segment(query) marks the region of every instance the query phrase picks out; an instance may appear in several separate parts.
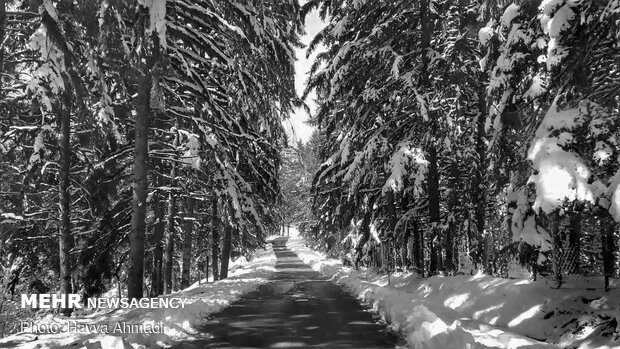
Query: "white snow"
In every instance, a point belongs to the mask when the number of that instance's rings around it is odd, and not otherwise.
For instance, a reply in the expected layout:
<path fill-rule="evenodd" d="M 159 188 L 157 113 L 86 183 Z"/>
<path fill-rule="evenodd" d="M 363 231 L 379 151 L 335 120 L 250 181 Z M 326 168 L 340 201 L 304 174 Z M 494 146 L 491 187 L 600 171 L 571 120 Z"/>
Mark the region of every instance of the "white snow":
<path fill-rule="evenodd" d="M 410 168 L 415 166 L 415 171 L 411 171 L 413 182 L 413 187 L 416 188 L 422 187 L 425 175 L 427 171 L 427 165 L 428 161 L 424 159 L 424 154 L 422 149 L 418 148 L 411 142 L 405 142 L 397 146 L 397 149 L 388 162 L 386 168 L 386 172 L 390 173 L 389 177 L 386 181 L 382 189 L 383 194 L 390 190 L 397 192 L 403 189 L 403 178 L 406 178 Z"/>
<path fill-rule="evenodd" d="M 493 32 L 494 34 L 493 28 L 489 26 L 487 26 L 480 29 L 478 34 L 479 40 L 482 45 L 486 45 L 491 38 L 493 37 Z"/>
<path fill-rule="evenodd" d="M 548 232 L 538 225 L 533 214 L 529 213 L 530 205 L 524 188 L 518 192 L 517 207 L 513 213 L 511 231 L 513 235 L 513 241 L 518 242 L 522 241 L 530 245 L 538 248 L 542 252 L 550 251 L 552 247 L 551 241 L 551 237 Z"/>
<path fill-rule="evenodd" d="M 558 10 L 545 24 L 544 31 L 547 34 L 552 37 L 559 37 L 563 32 L 571 27 L 571 22 L 575 19 L 575 14 L 569 6 L 565 5 Z"/>
<path fill-rule="evenodd" d="M 183 290 L 161 297 L 186 298 L 187 303 L 184 309 L 117 309 L 68 319 L 50 315 L 35 321 L 39 323 L 64 323 L 68 320 L 75 321 L 81 324 L 107 324 L 110 330 L 107 334 L 96 331 L 88 331 L 79 333 L 66 331 L 58 334 L 40 334 L 36 336 L 29 333 L 18 333 L 0 340 L 0 347 L 27 348 L 45 348 L 63 346 L 75 348 L 135 349 L 140 348 L 163 348 L 185 340 L 190 340 L 204 336 L 197 328 L 209 314 L 215 313 L 226 307 L 244 294 L 253 290 L 261 284 L 268 282 L 268 278 L 275 270 L 276 257 L 269 243 L 266 249 L 258 251 L 249 262 L 243 257 L 231 262 L 229 269 L 229 278 L 213 283 L 206 283 L 204 279 Z M 121 322 L 136 324 L 154 324 L 161 321 L 163 323 L 164 333 L 144 334 L 129 334 L 111 333 L 114 324 Z"/>
<path fill-rule="evenodd" d="M 347 29 L 347 25 L 349 20 L 349 16 L 345 16 L 333 27 L 332 32 L 332 33 L 336 39 L 346 33 Z"/>
<path fill-rule="evenodd" d="M 538 97 L 545 93 L 546 89 L 545 84 L 541 76 L 535 76 L 533 78 L 530 86 L 523 96 L 525 98 L 533 99 Z"/>
<path fill-rule="evenodd" d="M 544 137 L 535 142 L 531 148 L 527 158 L 532 161 L 534 169 L 539 172 L 531 176 L 529 181 L 536 184 L 536 201 L 534 204 L 534 210 L 541 209 L 546 213 L 549 213 L 557 209 L 567 200 L 570 202 L 576 200 L 594 202 L 594 197 L 588 181 L 591 175 L 590 171 L 577 154 L 563 150 L 557 143 L 557 139 Z"/>
<path fill-rule="evenodd" d="M 609 211 L 613 218 L 618 222 L 620 221 L 620 170 L 618 170 L 613 178 L 609 187 L 608 191 L 611 195 L 611 203 Z M 618 161 L 620 162 L 620 158 Z M 620 320 L 619 323 L 620 325 Z"/>
<path fill-rule="evenodd" d="M 567 284 L 560 290 L 551 287 L 552 282 L 543 279 L 537 283 L 526 279 L 504 279 L 484 275 L 420 278 L 413 273 L 401 272 L 384 275 L 363 269 L 357 271 L 343 265 L 337 260 L 326 258 L 324 254 L 311 250 L 300 236 L 290 239 L 287 244 L 302 260 L 327 276 L 334 282 L 343 286 L 382 315 L 389 324 L 405 336 L 408 346 L 412 348 L 440 349 L 453 348 L 555 348 L 559 345 L 583 349 L 620 347 L 620 343 L 609 337 L 603 337 L 595 331 L 578 331 L 572 335 L 571 330 L 582 324 L 585 328 L 599 316 L 620 316 L 616 309 L 620 308 L 620 289 L 614 288 L 606 294 L 602 288 L 602 279 L 567 280 Z M 556 345 L 539 341 L 533 338 L 546 339 Z"/>
<path fill-rule="evenodd" d="M 151 32 L 155 32 L 159 38 L 160 44 L 163 48 L 167 48 L 166 31 L 166 23 L 165 19 L 166 13 L 166 0 L 139 0 L 138 2 L 143 6 L 149 9 L 150 23 L 148 31 Z"/>
<path fill-rule="evenodd" d="M 520 9 L 519 5 L 513 3 L 507 7 L 505 11 L 500 20 L 501 25 L 506 28 L 510 28 L 510 24 L 512 23 L 513 19 L 517 17 L 519 14 Z"/>

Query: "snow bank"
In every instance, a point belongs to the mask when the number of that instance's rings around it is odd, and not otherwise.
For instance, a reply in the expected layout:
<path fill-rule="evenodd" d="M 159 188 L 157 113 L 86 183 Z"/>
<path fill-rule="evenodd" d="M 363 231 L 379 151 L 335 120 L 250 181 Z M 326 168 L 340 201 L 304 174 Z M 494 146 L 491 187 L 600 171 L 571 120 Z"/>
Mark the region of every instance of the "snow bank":
<path fill-rule="evenodd" d="M 408 345 L 413 348 L 464 348 L 556 348 L 558 344 L 563 347 L 588 348 L 620 348 L 620 342 L 613 342 L 613 335 L 606 337 L 596 328 L 603 322 L 615 318 L 620 321 L 620 289 L 616 288 L 606 293 L 601 288 L 591 289 L 595 283 L 591 280 L 573 280 L 561 290 L 553 289 L 546 281 L 532 282 L 526 279 L 502 279 L 479 274 L 474 276 L 434 277 L 423 279 L 412 273 L 377 274 L 369 270 L 356 270 L 342 266 L 339 261 L 326 258 L 324 254 L 308 249 L 301 238 L 292 238 L 287 244 L 302 260 L 337 283 L 345 286 L 360 299 L 368 304 L 407 339 Z"/>
<path fill-rule="evenodd" d="M 99 348 L 110 349 L 159 348 L 170 346 L 180 341 L 193 339 L 204 336 L 197 329 L 206 319 L 208 315 L 219 312 L 244 294 L 253 290 L 261 284 L 266 283 L 275 269 L 276 256 L 269 244 L 266 249 L 256 253 L 249 263 L 245 258 L 240 258 L 230 264 L 229 278 L 213 283 L 197 282 L 186 289 L 162 297 L 184 298 L 188 301 L 184 308 L 174 309 L 134 309 L 128 310 L 120 309 L 92 314 L 87 316 L 67 318 L 49 315 L 36 321 L 37 324 L 65 324 L 69 321 L 79 324 L 100 326 L 98 330 L 82 331 L 66 331 L 54 334 L 41 334 L 19 333 L 0 340 L 0 347 L 30 348 L 67 347 L 93 349 Z M 119 323 L 150 325 L 163 324 L 161 333 L 111 333 L 114 326 Z M 109 331 L 100 330 L 105 324 Z"/>

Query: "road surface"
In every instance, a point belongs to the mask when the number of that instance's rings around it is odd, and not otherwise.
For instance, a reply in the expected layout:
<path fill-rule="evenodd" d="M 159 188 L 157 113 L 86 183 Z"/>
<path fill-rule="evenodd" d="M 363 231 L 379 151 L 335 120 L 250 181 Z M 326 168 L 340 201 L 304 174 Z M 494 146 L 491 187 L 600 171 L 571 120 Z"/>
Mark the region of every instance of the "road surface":
<path fill-rule="evenodd" d="M 221 312 L 212 316 L 201 329 L 204 338 L 191 342 L 185 342 L 173 347 L 179 349 L 206 348 L 394 348 L 399 342 L 398 336 L 388 331 L 385 325 L 378 322 L 378 316 L 368 311 L 353 297 L 339 286 L 329 281 L 306 265 L 291 251 L 285 245 L 287 238 L 281 237 L 273 242 L 274 250 L 277 257 L 276 272 L 272 282 L 262 285 L 255 291 L 248 294 Z"/>

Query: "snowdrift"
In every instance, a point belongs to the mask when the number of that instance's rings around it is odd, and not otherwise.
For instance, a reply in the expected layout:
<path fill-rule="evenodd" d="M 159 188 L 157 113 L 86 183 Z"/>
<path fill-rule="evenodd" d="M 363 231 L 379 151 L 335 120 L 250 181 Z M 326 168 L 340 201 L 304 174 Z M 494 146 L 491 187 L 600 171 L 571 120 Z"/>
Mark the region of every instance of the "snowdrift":
<path fill-rule="evenodd" d="M 147 325 L 154 325 L 159 323 L 163 325 L 163 333 L 135 333 L 125 334 L 121 333 L 107 334 L 97 330 L 82 332 L 66 332 L 51 334 L 18 333 L 0 340 L 0 347 L 13 348 L 53 348 L 64 347 L 94 349 L 122 349 L 161 348 L 170 346 L 180 341 L 202 338 L 206 335 L 197 330 L 209 315 L 218 312 L 244 294 L 253 290 L 260 284 L 266 283 L 275 269 L 276 257 L 269 243 L 265 250 L 256 252 L 250 263 L 242 257 L 230 263 L 229 278 L 213 283 L 197 282 L 186 289 L 164 297 L 186 298 L 188 301 L 184 309 L 119 309 L 91 314 L 87 316 L 67 318 L 49 315 L 34 322 L 40 324 L 65 324 L 69 321 L 80 324 L 107 325 L 110 330 L 117 323 Z"/>
<path fill-rule="evenodd" d="M 443 277 L 439 276 L 423 279 L 412 273 L 396 273 L 389 275 L 380 275 L 368 270 L 355 270 L 306 247 L 303 240 L 299 237 L 290 239 L 287 245 L 306 263 L 344 286 L 379 313 L 395 329 L 404 335 L 411 348 L 463 349 L 484 348 L 555 348 L 560 347 L 583 348 L 620 348 L 618 320 L 620 320 L 620 289 L 617 285 L 607 292 L 600 288 L 601 282 L 593 283 L 584 279 L 571 281 L 561 289 L 554 289 L 544 280 L 535 283 L 525 279 L 504 279 L 484 275 Z"/>

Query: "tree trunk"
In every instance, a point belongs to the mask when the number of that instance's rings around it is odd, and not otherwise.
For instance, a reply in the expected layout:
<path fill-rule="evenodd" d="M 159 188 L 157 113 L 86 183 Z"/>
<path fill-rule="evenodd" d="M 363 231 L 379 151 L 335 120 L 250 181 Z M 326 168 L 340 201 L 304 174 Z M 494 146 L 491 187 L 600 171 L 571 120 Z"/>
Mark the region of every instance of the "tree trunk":
<path fill-rule="evenodd" d="M 607 211 L 604 211 L 600 220 L 601 228 L 603 263 L 604 286 L 605 290 L 609 290 L 609 280 L 614 274 L 614 270 L 615 258 L 614 253 L 615 249 L 614 242 L 614 235 L 615 223 Z"/>
<path fill-rule="evenodd" d="M 222 249 L 221 258 L 221 265 L 220 278 L 223 279 L 227 278 L 228 274 L 228 270 L 231 250 L 232 240 L 233 227 L 228 224 L 225 228 L 224 232 Z"/>
<path fill-rule="evenodd" d="M 165 237 L 165 246 L 163 260 L 164 291 L 164 294 L 168 294 L 172 292 L 172 280 L 173 264 L 174 242 L 174 231 L 175 229 L 174 224 L 176 204 L 175 196 L 173 194 L 171 190 L 168 197 L 168 203 L 166 224 Z M 174 168 L 171 172 L 171 178 L 175 173 Z"/>
<path fill-rule="evenodd" d="M 173 285 L 172 282 L 174 251 L 175 225 L 174 223 L 176 215 L 176 194 L 174 189 L 177 183 L 176 181 L 177 171 L 177 161 L 172 161 L 170 173 L 170 188 L 168 199 L 168 205 L 166 229 L 165 242 L 165 249 L 163 261 L 164 275 L 164 293 L 168 294 L 172 292 Z M 180 125 L 180 121 L 178 116 L 175 123 L 174 132 L 175 132 L 172 146 L 175 153 L 174 158 L 178 161 L 179 134 L 178 129 Z"/>
<path fill-rule="evenodd" d="M 414 268 L 419 275 L 423 276 L 425 272 L 424 259 L 424 243 L 423 232 L 419 228 L 418 222 L 414 220 L 413 225 L 413 254 Z"/>
<path fill-rule="evenodd" d="M 211 238 L 212 256 L 211 254 L 214 281 L 219 280 L 219 271 L 218 267 L 219 251 L 219 237 L 218 214 L 218 198 L 214 195 L 212 202 L 211 232 Z"/>
<path fill-rule="evenodd" d="M 130 253 L 128 277 L 128 297 L 134 299 L 143 297 L 143 279 L 146 219 L 146 202 L 148 187 L 147 179 L 148 165 L 148 143 L 149 121 L 151 117 L 150 101 L 151 79 L 148 74 L 144 74 L 139 83 L 136 104 L 135 131 L 135 149 L 133 171 L 134 190 L 132 204 L 132 230 L 130 234 Z"/>
<path fill-rule="evenodd" d="M 205 277 L 206 283 L 208 282 L 210 266 L 209 261 L 209 256 L 206 256 L 205 259 Z"/>
<path fill-rule="evenodd" d="M 6 0 L 0 0 L 0 42 L 4 43 L 6 34 Z M 0 71 L 4 73 L 4 54 L 5 48 L 4 50 L 5 44 L 0 47 Z M 3 99 L 4 95 L 2 88 L 3 88 L 2 82 L 0 79 L 0 98 Z"/>
<path fill-rule="evenodd" d="M 370 228 L 369 228 L 371 216 L 371 209 L 372 205 L 369 204 L 368 208 L 367 208 L 361 223 L 360 230 L 362 235 L 360 239 L 355 247 L 355 257 L 354 266 L 358 270 L 359 264 L 363 257 L 363 247 L 368 241 L 370 237 Z"/>
<path fill-rule="evenodd" d="M 459 204 L 457 193 L 457 189 L 459 186 L 458 179 L 460 174 L 457 162 L 453 160 L 450 170 L 450 187 L 448 190 L 448 226 L 446 232 L 445 241 L 446 257 L 444 266 L 445 271 L 450 275 L 456 271 L 456 265 L 454 257 L 455 237 L 457 233 L 456 230 L 456 211 Z"/>
<path fill-rule="evenodd" d="M 70 105 L 71 101 L 70 92 L 67 91 L 63 94 L 59 112 L 61 127 L 59 138 L 59 144 L 61 151 L 61 161 L 60 172 L 61 176 L 59 192 L 60 192 L 60 220 L 59 249 L 60 271 L 60 293 L 65 294 L 72 293 L 71 282 L 70 252 L 71 234 L 70 209 L 70 160 L 71 156 L 70 139 L 71 113 Z M 71 313 L 71 308 L 64 308 L 63 313 L 67 315 Z"/>
<path fill-rule="evenodd" d="M 440 219 L 439 174 L 438 168 L 437 139 L 438 124 L 434 114 L 429 113 L 427 122 L 429 125 L 430 138 L 426 145 L 429 163 L 427 178 L 427 188 L 429 220 L 429 230 L 430 234 L 429 239 L 431 249 L 429 275 L 434 275 L 437 271 L 437 248 L 434 244 L 438 233 L 437 231 Z M 431 47 L 431 40 L 434 29 L 429 6 L 430 0 L 421 0 L 420 5 L 421 41 L 421 51 L 424 53 Z M 431 88 L 429 68 L 429 54 L 421 54 L 421 58 L 420 81 L 421 93 L 426 94 Z M 426 106 L 427 111 L 432 108 Z"/>
<path fill-rule="evenodd" d="M 154 197 L 156 201 L 154 204 L 154 208 L 155 222 L 153 227 L 152 244 L 154 246 L 153 253 L 151 288 L 150 297 L 156 297 L 163 294 L 162 262 L 163 252 L 163 240 L 165 227 L 164 216 L 164 203 L 161 199 L 161 195 L 157 194 Z"/>
<path fill-rule="evenodd" d="M 400 246 L 402 263 L 402 267 L 403 271 L 407 271 L 408 267 L 410 266 L 409 249 L 408 249 L 410 237 L 410 231 L 406 228 L 405 228 L 400 242 Z"/>
<path fill-rule="evenodd" d="M 560 218 L 558 210 L 557 210 L 549 214 L 549 231 L 550 231 L 553 244 L 553 254 L 552 258 L 553 272 L 556 283 L 558 288 L 560 288 L 562 284 L 562 254 L 563 250 L 562 241 L 560 233 Z"/>
<path fill-rule="evenodd" d="M 472 189 L 472 199 L 475 206 L 474 210 L 475 236 L 471 240 L 473 247 L 472 259 L 478 269 L 483 270 L 488 273 L 488 262 L 486 258 L 485 247 L 485 239 L 484 237 L 487 199 L 485 184 L 487 169 L 487 146 L 485 140 L 486 133 L 485 130 L 485 125 L 487 114 L 487 93 L 484 83 L 478 90 L 478 115 L 476 121 L 476 133 L 475 146 L 477 157 L 477 163 L 474 172 L 474 179 Z M 483 73 L 481 78 L 483 82 L 487 81 L 486 73 Z"/>
<path fill-rule="evenodd" d="M 184 237 L 182 253 L 182 263 L 181 284 L 181 288 L 184 289 L 190 286 L 191 281 L 190 278 L 190 270 L 191 258 L 192 242 L 193 220 L 193 214 L 194 216 L 193 207 L 193 200 L 190 196 L 187 199 L 187 215 L 185 223 Z"/>
<path fill-rule="evenodd" d="M 145 65 L 141 67 L 139 81 L 137 81 L 137 92 L 135 102 L 136 117 L 135 115 L 134 138 L 133 192 L 132 207 L 132 229 L 130 235 L 130 243 L 128 276 L 127 280 L 128 286 L 128 297 L 132 299 L 143 298 L 144 258 L 147 202 L 148 188 L 148 163 L 149 159 L 148 152 L 149 124 L 152 117 L 151 103 L 151 89 L 154 83 L 159 83 L 153 81 L 152 68 L 158 65 L 161 57 L 159 37 L 155 35 L 153 39 L 152 55 L 146 58 Z M 141 60 L 136 61 L 143 65 Z"/>
<path fill-rule="evenodd" d="M 428 187 L 428 201 L 430 233 L 429 239 L 430 247 L 430 263 L 428 273 L 428 275 L 436 275 L 438 268 L 438 256 L 440 252 L 440 247 L 438 243 L 439 238 L 439 234 L 438 230 L 440 222 L 439 183 L 438 161 L 437 152 L 434 144 L 429 145 L 429 158 Z"/>
<path fill-rule="evenodd" d="M 572 274 L 578 274 L 580 270 L 580 257 L 581 251 L 580 247 L 581 233 L 582 230 L 581 225 L 581 213 L 578 209 L 574 209 L 570 214 L 569 219 L 570 230 L 569 237 L 569 243 L 570 263 L 569 267 L 570 269 L 565 272 Z"/>
<path fill-rule="evenodd" d="M 396 222 L 397 224 L 396 207 L 394 201 L 394 194 L 391 189 L 386 192 L 385 196 L 387 212 L 388 223 L 388 227 L 387 232 L 389 237 L 396 236 L 395 232 Z"/>

